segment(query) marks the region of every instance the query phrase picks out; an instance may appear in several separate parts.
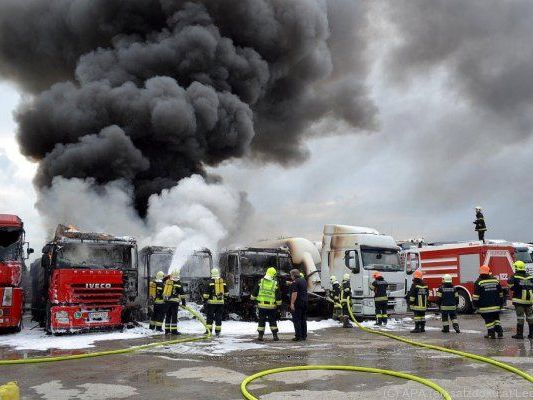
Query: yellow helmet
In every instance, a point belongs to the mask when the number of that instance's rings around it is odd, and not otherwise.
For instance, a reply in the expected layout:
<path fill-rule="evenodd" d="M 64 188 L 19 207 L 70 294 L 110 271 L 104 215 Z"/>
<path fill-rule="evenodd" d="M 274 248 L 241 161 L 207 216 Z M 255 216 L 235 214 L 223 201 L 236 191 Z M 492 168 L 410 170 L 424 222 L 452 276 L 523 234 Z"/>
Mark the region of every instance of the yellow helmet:
<path fill-rule="evenodd" d="M 220 277 L 220 273 L 219 269 L 215 268 L 214 267 L 211 271 L 211 277 L 214 278 L 218 278 Z"/>
<path fill-rule="evenodd" d="M 347 273 L 346 272 L 343 276 L 343 281 L 348 281 L 350 279 L 350 275 Z"/>
<path fill-rule="evenodd" d="M 524 271 L 526 270 L 526 266 L 524 262 L 520 260 L 517 261 L 513 263 L 514 266 L 516 271 Z"/>
<path fill-rule="evenodd" d="M 267 275 L 273 278 L 277 275 L 277 271 L 276 270 L 274 267 L 269 267 L 266 272 L 266 276 Z"/>
<path fill-rule="evenodd" d="M 163 271 L 158 271 L 155 276 L 156 278 L 156 279 L 160 280 L 163 279 L 165 275 Z"/>
<path fill-rule="evenodd" d="M 170 275 L 172 279 L 179 279 L 180 277 L 180 271 L 178 270 L 173 270 Z"/>

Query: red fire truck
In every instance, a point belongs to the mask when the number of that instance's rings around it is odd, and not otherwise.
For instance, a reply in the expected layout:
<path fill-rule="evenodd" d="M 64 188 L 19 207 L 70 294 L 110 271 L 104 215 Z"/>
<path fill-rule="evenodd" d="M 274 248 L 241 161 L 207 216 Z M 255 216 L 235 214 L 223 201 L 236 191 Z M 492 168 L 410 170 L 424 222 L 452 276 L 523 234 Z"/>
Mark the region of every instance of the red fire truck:
<path fill-rule="evenodd" d="M 26 258 L 24 250 L 25 240 L 25 234 L 22 221 L 17 215 L 0 214 L 0 320 L 0 331 L 20 331 L 22 324 L 22 320 L 24 301 L 24 291 L 20 286 Z M 32 253 L 33 249 L 27 248 L 26 254 Z"/>
<path fill-rule="evenodd" d="M 138 269 L 136 240 L 130 237 L 117 237 L 106 234 L 81 232 L 74 228 L 59 225 L 53 240 L 45 245 L 40 263 L 32 266 L 32 306 L 33 318 L 50 333 L 69 333 L 97 329 L 106 329 L 122 327 L 132 312 L 138 293 Z"/>
<path fill-rule="evenodd" d="M 442 279 L 445 274 L 451 275 L 453 284 L 459 288 L 459 312 L 468 313 L 472 311 L 472 297 L 474 289 L 474 283 L 479 275 L 479 266 L 488 265 L 491 269 L 492 274 L 500 281 L 503 287 L 507 288 L 507 280 L 513 273 L 514 247 L 511 245 L 483 244 L 479 242 L 444 244 L 404 250 L 403 258 L 406 266 L 406 271 L 410 280 L 413 272 L 419 268 L 424 272 L 424 279 L 430 288 L 430 302 L 436 301 L 436 291 L 442 283 Z M 410 283 L 406 286 L 410 287 Z"/>

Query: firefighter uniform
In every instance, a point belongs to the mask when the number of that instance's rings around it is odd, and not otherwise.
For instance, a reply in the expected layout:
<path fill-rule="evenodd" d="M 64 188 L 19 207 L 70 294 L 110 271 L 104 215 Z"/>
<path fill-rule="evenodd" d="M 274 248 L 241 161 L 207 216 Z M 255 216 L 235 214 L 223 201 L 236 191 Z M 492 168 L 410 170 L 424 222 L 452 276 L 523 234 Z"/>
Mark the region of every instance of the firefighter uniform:
<path fill-rule="evenodd" d="M 251 300 L 257 301 L 258 313 L 258 340 L 262 341 L 264 334 L 267 320 L 268 322 L 275 341 L 279 341 L 277 322 L 278 308 L 282 302 L 281 291 L 278 283 L 276 279 L 277 272 L 273 267 L 269 267 L 263 279 L 262 277 L 251 296 Z"/>
<path fill-rule="evenodd" d="M 165 283 L 163 294 L 166 304 L 165 331 L 166 334 L 172 334 L 179 335 L 178 324 L 178 313 L 180 301 L 184 307 L 186 305 L 184 293 L 178 273 L 173 273 L 169 279 Z"/>
<path fill-rule="evenodd" d="M 376 321 L 376 325 L 386 325 L 388 318 L 387 309 L 388 299 L 387 290 L 388 284 L 380 274 L 374 273 L 375 280 L 370 284 L 370 288 L 374 291 L 374 298 Z"/>
<path fill-rule="evenodd" d="M 523 339 L 524 327 L 526 320 L 530 328 L 528 338 L 533 339 L 533 277 L 527 273 L 524 262 L 520 261 L 516 261 L 514 264 L 516 272 L 508 281 L 512 291 L 512 301 L 515 309 L 517 320 L 517 333 L 511 337 L 518 339 Z"/>
<path fill-rule="evenodd" d="M 352 306 L 351 295 L 352 291 L 351 293 L 350 275 L 346 273 L 343 276 L 341 287 L 341 293 L 340 300 L 342 308 L 342 320 L 344 328 L 352 328 L 350 321 L 350 313 L 349 311 Z"/>
<path fill-rule="evenodd" d="M 332 284 L 332 288 L 330 292 L 329 290 L 328 296 L 330 300 L 333 304 L 333 319 L 341 321 L 343 313 L 342 312 L 342 306 L 340 301 L 341 297 L 341 287 L 338 281 L 335 276 L 330 276 L 330 280 Z"/>
<path fill-rule="evenodd" d="M 203 294 L 203 298 L 206 303 L 206 322 L 208 331 L 206 333 L 211 332 L 213 328 L 213 322 L 215 322 L 215 332 L 216 336 L 220 336 L 225 300 L 229 294 L 224 280 L 220 277 L 218 269 L 213 269 L 211 272 L 211 281 L 205 292 Z"/>
<path fill-rule="evenodd" d="M 504 297 L 503 290 L 498 280 L 491 275 L 488 267 L 482 266 L 480 270 L 481 273 L 474 286 L 473 304 L 484 320 L 487 331 L 485 338 L 495 338 L 495 333 L 497 333 L 499 338 L 503 337 L 503 331 L 500 320 L 500 311 L 505 300 Z"/>
<path fill-rule="evenodd" d="M 422 278 L 422 274 L 417 274 L 421 270 L 417 270 L 407 297 L 410 308 L 414 314 L 415 328 L 410 332 L 415 333 L 425 332 L 425 316 L 427 308 L 429 292 L 428 287 Z"/>
<path fill-rule="evenodd" d="M 151 318 L 149 328 L 158 331 L 163 331 L 163 322 L 165 317 L 166 311 L 166 305 L 163 294 L 164 288 L 165 283 L 163 282 L 164 274 L 161 270 L 156 275 L 156 279 L 151 281 L 149 285 L 149 295 L 150 299 L 153 303 L 153 310 Z"/>
<path fill-rule="evenodd" d="M 484 237 L 487 230 L 486 223 L 485 224 L 484 216 L 482 212 L 481 207 L 476 207 L 476 220 L 473 222 L 475 226 L 475 230 L 478 234 L 478 238 L 479 240 L 484 242 Z"/>
<path fill-rule="evenodd" d="M 455 286 L 453 285 L 451 276 L 447 274 L 444 277 L 444 282 L 438 289 L 436 295 L 437 299 L 436 302 L 440 309 L 443 327 L 441 332 L 445 333 L 449 333 L 449 321 L 451 321 L 453 327 L 456 332 L 460 333 L 459 325 L 457 319 L 457 307 L 459 300 L 459 295 Z"/>

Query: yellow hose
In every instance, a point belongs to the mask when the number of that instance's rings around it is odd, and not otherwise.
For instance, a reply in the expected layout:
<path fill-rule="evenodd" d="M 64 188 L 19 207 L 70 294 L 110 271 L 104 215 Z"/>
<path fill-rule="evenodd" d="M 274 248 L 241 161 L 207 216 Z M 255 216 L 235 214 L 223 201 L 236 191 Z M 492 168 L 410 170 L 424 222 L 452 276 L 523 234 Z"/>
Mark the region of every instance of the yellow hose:
<path fill-rule="evenodd" d="M 205 321 L 199 313 L 187 306 L 180 306 L 181 308 L 186 310 L 199 320 L 201 324 L 205 327 L 208 332 L 206 335 L 200 337 L 190 338 L 185 338 L 165 341 L 155 342 L 131 347 L 123 349 L 108 350 L 104 351 L 81 354 L 52 357 L 38 357 L 22 359 L 8 360 L 0 360 L 0 365 L 30 364 L 62 361 L 98 357 L 110 355 L 114 355 L 131 353 L 142 350 L 163 346 L 191 342 L 198 341 L 207 339 L 211 337 L 211 333 L 208 329 Z"/>
<path fill-rule="evenodd" d="M 444 389 L 431 380 L 419 377 L 415 375 L 389 370 L 375 368 L 356 366 L 329 365 L 306 365 L 300 366 L 287 367 L 265 370 L 245 378 L 240 385 L 241 392 L 244 398 L 250 400 L 258 400 L 258 398 L 251 394 L 247 389 L 247 385 L 253 381 L 264 376 L 286 372 L 308 370 L 331 370 L 344 371 L 361 372 L 377 374 L 382 374 L 397 377 L 404 379 L 415 381 L 432 389 L 441 394 L 442 398 L 447 400 L 451 400 L 450 394 Z"/>

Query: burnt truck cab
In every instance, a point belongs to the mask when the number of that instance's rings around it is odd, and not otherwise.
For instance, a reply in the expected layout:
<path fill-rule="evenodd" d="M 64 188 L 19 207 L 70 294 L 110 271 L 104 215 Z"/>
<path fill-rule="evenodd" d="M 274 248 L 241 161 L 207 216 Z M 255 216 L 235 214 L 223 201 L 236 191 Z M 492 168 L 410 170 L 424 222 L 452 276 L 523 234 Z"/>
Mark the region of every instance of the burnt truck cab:
<path fill-rule="evenodd" d="M 33 252 L 25 241 L 25 233 L 22 220 L 17 215 L 0 214 L 0 331 L 21 331 L 24 303 L 24 293 L 21 283 L 26 269 L 25 262 L 27 255 Z"/>
<path fill-rule="evenodd" d="M 57 228 L 54 239 L 43 247 L 41 262 L 32 268 L 32 310 L 34 319 L 44 326 L 49 333 L 69 333 L 97 329 L 121 328 L 134 314 L 138 292 L 138 276 L 137 247 L 135 239 L 128 237 L 117 237 L 106 234 L 81 232 L 74 228 L 61 225 Z"/>

